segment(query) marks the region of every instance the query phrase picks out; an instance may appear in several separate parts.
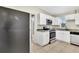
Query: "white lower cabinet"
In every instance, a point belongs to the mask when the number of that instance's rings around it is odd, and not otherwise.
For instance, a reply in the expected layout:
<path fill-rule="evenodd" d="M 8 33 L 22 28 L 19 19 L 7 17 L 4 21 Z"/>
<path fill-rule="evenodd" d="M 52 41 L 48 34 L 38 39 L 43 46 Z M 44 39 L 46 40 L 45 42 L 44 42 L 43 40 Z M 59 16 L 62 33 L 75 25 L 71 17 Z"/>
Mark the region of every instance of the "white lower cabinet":
<path fill-rule="evenodd" d="M 39 44 L 39 45 L 43 46 L 49 43 L 49 31 L 37 31 L 36 35 L 35 36 L 35 43 Z"/>
<path fill-rule="evenodd" d="M 56 39 L 62 41 L 70 43 L 70 32 L 68 31 L 61 30 L 57 30 L 56 33 Z"/>

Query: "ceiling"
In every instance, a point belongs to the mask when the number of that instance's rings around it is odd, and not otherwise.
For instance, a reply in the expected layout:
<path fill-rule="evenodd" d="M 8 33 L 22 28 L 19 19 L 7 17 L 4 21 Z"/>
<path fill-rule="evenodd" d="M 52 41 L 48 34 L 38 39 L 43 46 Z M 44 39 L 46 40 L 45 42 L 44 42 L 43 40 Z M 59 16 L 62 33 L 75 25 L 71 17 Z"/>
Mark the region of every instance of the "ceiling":
<path fill-rule="evenodd" d="M 62 15 L 74 13 L 74 10 L 79 10 L 79 6 L 40 6 L 37 8 L 39 8 L 51 14 L 52 15 L 57 16 L 61 16 Z"/>

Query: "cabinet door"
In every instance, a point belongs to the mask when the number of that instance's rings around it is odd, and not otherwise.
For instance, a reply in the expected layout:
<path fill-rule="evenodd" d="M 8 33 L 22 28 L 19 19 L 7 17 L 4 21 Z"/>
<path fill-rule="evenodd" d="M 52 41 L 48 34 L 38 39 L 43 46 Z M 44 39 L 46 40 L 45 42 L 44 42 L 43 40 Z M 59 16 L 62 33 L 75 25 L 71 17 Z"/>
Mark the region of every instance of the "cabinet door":
<path fill-rule="evenodd" d="M 54 24 L 54 19 L 55 21 L 54 17 L 51 17 L 52 23 L 53 26 Z"/>
<path fill-rule="evenodd" d="M 70 32 L 68 31 L 63 31 L 62 36 L 63 38 L 61 39 L 65 42 L 71 43 L 70 42 Z"/>
<path fill-rule="evenodd" d="M 78 25 L 79 25 L 79 14 L 76 14 L 75 17 L 75 24 Z"/>
<path fill-rule="evenodd" d="M 44 38 L 43 39 L 43 34 L 41 32 L 37 32 L 36 34 L 35 41 L 34 42 L 40 45 L 42 45 L 43 40 Z"/>
<path fill-rule="evenodd" d="M 54 25 L 54 19 L 52 19 L 52 25 Z"/>
<path fill-rule="evenodd" d="M 46 15 L 41 13 L 40 14 L 40 25 L 46 25 Z"/>
<path fill-rule="evenodd" d="M 59 18 L 55 18 L 54 23 L 54 25 L 60 25 L 60 19 Z"/>
<path fill-rule="evenodd" d="M 48 15 L 46 15 L 46 19 L 50 19 L 50 16 Z"/>
<path fill-rule="evenodd" d="M 62 40 L 62 32 L 60 31 L 56 31 L 56 39 L 58 40 Z"/>
<path fill-rule="evenodd" d="M 59 25 L 59 21 L 60 19 L 59 17 L 56 19 L 57 25 Z"/>
<path fill-rule="evenodd" d="M 38 31 L 35 36 L 35 41 L 34 42 L 42 46 L 43 46 L 49 43 L 49 32 L 48 31 L 46 32 L 42 32 Z"/>
<path fill-rule="evenodd" d="M 56 22 L 55 18 L 53 18 L 52 23 L 52 25 L 55 25 L 55 20 Z"/>
<path fill-rule="evenodd" d="M 66 17 L 66 20 L 71 20 L 75 19 L 75 14 L 70 14 L 72 15 L 68 15 L 64 16 Z"/>
<path fill-rule="evenodd" d="M 56 17 L 55 21 L 55 25 L 58 25 L 58 19 Z"/>
<path fill-rule="evenodd" d="M 42 44 L 45 45 L 49 43 L 49 32 L 45 32 L 43 36 L 43 40 Z"/>
<path fill-rule="evenodd" d="M 56 17 L 53 21 L 53 22 L 55 26 L 57 22 L 56 21 Z"/>
<path fill-rule="evenodd" d="M 56 31 L 56 39 L 62 41 L 71 43 L 70 42 L 70 32 L 68 31 Z"/>

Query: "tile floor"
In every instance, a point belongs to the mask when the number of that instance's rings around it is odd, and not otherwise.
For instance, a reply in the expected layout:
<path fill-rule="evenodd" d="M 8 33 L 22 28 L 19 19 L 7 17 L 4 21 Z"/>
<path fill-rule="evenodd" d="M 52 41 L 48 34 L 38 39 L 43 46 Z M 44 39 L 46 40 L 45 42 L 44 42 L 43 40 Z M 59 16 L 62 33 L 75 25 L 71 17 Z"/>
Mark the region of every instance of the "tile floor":
<path fill-rule="evenodd" d="M 79 53 L 79 46 L 72 45 L 68 43 L 60 41 L 55 41 L 55 42 L 42 47 L 43 46 L 40 46 L 34 43 L 32 43 L 32 49 L 31 53 Z"/>

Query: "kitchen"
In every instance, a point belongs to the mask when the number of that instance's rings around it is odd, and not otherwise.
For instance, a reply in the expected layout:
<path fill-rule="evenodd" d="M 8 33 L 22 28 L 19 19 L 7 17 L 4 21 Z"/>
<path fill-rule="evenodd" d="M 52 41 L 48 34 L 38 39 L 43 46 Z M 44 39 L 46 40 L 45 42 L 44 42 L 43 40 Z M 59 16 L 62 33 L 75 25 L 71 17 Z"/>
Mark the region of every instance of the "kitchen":
<path fill-rule="evenodd" d="M 28 47 L 30 47 L 26 50 L 30 50 L 28 52 L 36 53 L 40 52 L 44 53 L 43 52 L 47 53 L 51 52 L 50 53 L 56 52 L 54 53 L 58 52 L 56 53 L 61 52 L 59 53 L 66 52 L 79 52 L 79 39 L 78 41 L 79 35 L 79 19 L 78 21 L 79 17 L 79 9 L 78 9 L 79 7 L 77 6 L 68 6 L 70 7 L 66 6 L 45 6 L 47 7 L 43 6 L 45 7 L 39 6 L 6 6 L 4 7 L 9 8 L 15 10 L 21 11 L 25 13 L 29 13 L 30 14 L 29 17 L 30 15 L 29 24 L 30 25 L 29 28 L 30 30 L 26 32 L 29 32 L 30 34 L 28 39 L 29 43 L 27 42 L 29 44 Z M 17 19 L 16 16 L 15 18 Z M 27 37 L 26 35 L 25 37 Z"/>
<path fill-rule="evenodd" d="M 64 14 L 56 16 L 53 16 L 42 13 L 39 13 L 37 17 L 38 21 L 37 20 L 38 23 L 37 24 L 38 28 L 36 30 L 35 37 L 33 41 L 33 43 L 37 46 L 34 47 L 34 44 L 33 47 L 35 48 L 40 47 L 42 49 L 37 49 L 37 51 L 34 50 L 34 52 L 50 52 L 50 51 L 46 50 L 48 51 L 42 51 L 47 49 L 51 50 L 49 48 L 54 46 L 50 44 L 55 44 L 55 42 L 59 41 L 69 44 L 69 45 L 78 47 L 79 45 L 79 38 L 78 40 L 79 36 L 79 10 L 78 12 L 79 9 L 73 9 L 75 10 L 71 10 L 69 11 L 65 10 Z M 54 8 L 58 8 L 57 9 L 62 7 L 53 7 L 52 5 L 51 9 L 52 7 L 52 11 Z M 39 7 L 44 10 L 47 8 L 45 7 L 41 8 L 43 7 Z M 42 48 L 46 47 L 49 46 L 51 46 L 45 49 Z M 57 52 L 55 51 L 54 51 L 53 50 L 52 48 L 51 53 L 52 51 L 54 52 Z M 67 52 L 69 51 L 64 51 L 64 50 L 63 48 L 63 52 Z M 65 6 L 64 8 L 62 6 L 63 11 L 64 10 Z M 49 7 L 46 11 L 50 9 Z M 57 11 L 54 10 L 56 13 Z M 72 53 L 74 50 L 72 52 L 72 48 L 71 51 Z M 51 11 L 50 11 L 50 12 L 54 13 Z M 65 13 L 66 11 L 67 13 L 68 14 Z M 58 51 L 58 52 L 62 52 L 60 51 Z M 60 8 L 59 10 L 61 10 Z M 61 48 L 60 50 L 62 50 Z"/>

